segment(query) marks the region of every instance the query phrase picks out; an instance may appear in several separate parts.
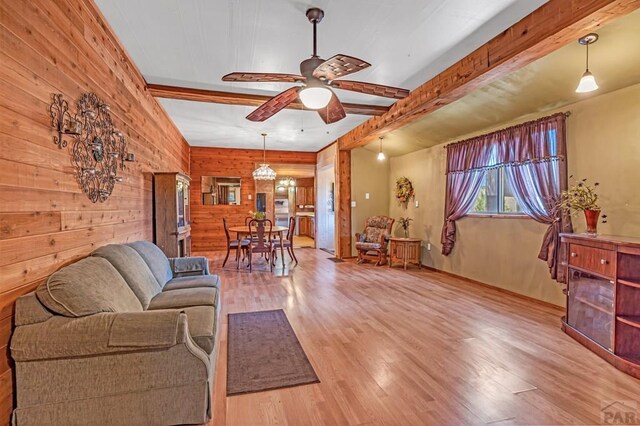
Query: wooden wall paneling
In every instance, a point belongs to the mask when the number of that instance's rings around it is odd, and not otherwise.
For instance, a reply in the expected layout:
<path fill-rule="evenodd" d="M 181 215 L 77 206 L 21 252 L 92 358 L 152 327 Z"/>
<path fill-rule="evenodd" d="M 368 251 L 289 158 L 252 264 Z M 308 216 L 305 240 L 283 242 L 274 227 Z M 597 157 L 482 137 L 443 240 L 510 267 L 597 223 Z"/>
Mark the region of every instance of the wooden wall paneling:
<path fill-rule="evenodd" d="M 0 392 L 0 418 L 4 420 L 6 419 L 10 419 L 14 404 L 14 396 L 12 392 Z M 0 376 L 0 389 L 13 389 L 13 371 L 8 371 L 1 375 Z"/>
<path fill-rule="evenodd" d="M 152 238 L 152 173 L 160 171 L 189 171 L 189 147 L 162 107 L 146 90 L 146 83 L 92 0 L 33 1 L 0 1 L 0 156 L 0 290 L 0 425 L 8 424 L 14 401 L 13 388 L 14 379 L 6 344 L 9 340 L 13 321 L 15 299 L 32 290 L 57 269 L 80 259 L 101 245 Z M 126 135 L 129 149 L 138 159 L 122 172 L 124 182 L 117 185 L 111 197 L 104 203 L 91 203 L 78 186 L 74 177 L 69 148 L 60 149 L 53 144 L 54 131 L 51 126 L 48 108 L 53 93 L 62 93 L 73 108 L 83 92 L 94 92 L 109 104 L 115 125 Z"/>
<path fill-rule="evenodd" d="M 580 37 L 598 28 L 605 23 L 640 8 L 640 0 L 585 0 L 581 1 L 551 0 L 433 78 L 412 91 L 409 96 L 394 103 L 386 113 L 369 119 L 341 137 L 337 140 L 340 149 L 352 149 L 363 146 L 388 132 L 408 124 L 423 116 L 457 100 L 476 89 L 513 72 L 569 43 L 573 43 Z"/>
<path fill-rule="evenodd" d="M 352 257 L 351 244 L 351 152 L 346 150 L 338 150 L 336 161 L 336 186 L 335 191 L 336 195 L 337 221 L 335 229 L 337 243 L 336 246 L 336 257 L 341 258 Z"/>
<path fill-rule="evenodd" d="M 226 242 L 222 222 L 223 217 L 227 218 L 229 226 L 239 225 L 243 224 L 248 212 L 255 209 L 256 186 L 252 174 L 258 163 L 262 162 L 262 150 L 191 147 L 191 156 L 190 169 L 192 182 L 191 188 L 192 252 L 223 250 L 226 246 Z M 232 176 L 241 178 L 241 206 L 228 206 L 224 205 L 212 206 L 202 204 L 201 189 L 201 176 Z M 269 164 L 316 164 L 316 153 L 310 152 L 278 151 L 267 151 L 266 159 Z M 247 199 L 250 193 L 252 200 Z"/>

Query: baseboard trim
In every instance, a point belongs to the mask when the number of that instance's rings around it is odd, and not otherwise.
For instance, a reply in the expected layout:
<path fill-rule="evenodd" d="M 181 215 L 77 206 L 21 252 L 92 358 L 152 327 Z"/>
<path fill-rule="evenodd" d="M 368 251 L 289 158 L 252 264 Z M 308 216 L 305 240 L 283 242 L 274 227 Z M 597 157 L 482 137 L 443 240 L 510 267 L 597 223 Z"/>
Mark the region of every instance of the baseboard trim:
<path fill-rule="evenodd" d="M 565 306 L 558 305 L 542 300 L 506 289 L 482 282 L 450 272 L 427 266 L 423 264 L 421 268 L 434 272 L 446 275 L 458 279 L 468 282 L 468 283 L 492 289 L 505 294 L 519 298 L 524 300 L 551 308 L 564 310 Z"/>

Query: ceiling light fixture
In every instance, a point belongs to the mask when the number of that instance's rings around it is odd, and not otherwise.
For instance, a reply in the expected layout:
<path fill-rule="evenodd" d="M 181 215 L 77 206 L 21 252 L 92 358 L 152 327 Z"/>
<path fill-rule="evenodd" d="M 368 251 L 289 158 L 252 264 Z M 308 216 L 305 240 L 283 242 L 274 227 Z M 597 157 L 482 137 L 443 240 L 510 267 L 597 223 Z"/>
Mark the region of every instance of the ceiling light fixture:
<path fill-rule="evenodd" d="M 299 92 L 299 97 L 304 106 L 309 109 L 316 110 L 324 108 L 327 106 L 333 94 L 329 89 L 320 85 L 306 84 L 308 85 Z"/>
<path fill-rule="evenodd" d="M 382 161 L 383 161 L 387 158 L 386 157 L 382 150 L 382 141 L 383 137 L 379 137 L 379 152 L 377 156 L 377 160 Z"/>
<path fill-rule="evenodd" d="M 575 93 L 585 93 L 597 90 L 598 86 L 593 75 L 589 70 L 589 45 L 595 43 L 599 38 L 598 34 L 594 33 L 590 33 L 583 37 L 578 40 L 579 44 L 586 46 L 586 70 L 581 78 L 578 86 Z"/>
<path fill-rule="evenodd" d="M 269 181 L 269 180 L 273 181 L 276 177 L 276 172 L 272 169 L 269 166 L 266 162 L 266 138 L 267 134 L 262 132 L 263 142 L 263 163 L 257 169 L 253 171 L 253 176 L 254 180 Z"/>
<path fill-rule="evenodd" d="M 287 187 L 289 186 L 294 187 L 296 182 L 295 182 L 294 178 L 290 177 L 285 177 L 281 179 L 280 178 L 279 185 L 283 187 Z"/>

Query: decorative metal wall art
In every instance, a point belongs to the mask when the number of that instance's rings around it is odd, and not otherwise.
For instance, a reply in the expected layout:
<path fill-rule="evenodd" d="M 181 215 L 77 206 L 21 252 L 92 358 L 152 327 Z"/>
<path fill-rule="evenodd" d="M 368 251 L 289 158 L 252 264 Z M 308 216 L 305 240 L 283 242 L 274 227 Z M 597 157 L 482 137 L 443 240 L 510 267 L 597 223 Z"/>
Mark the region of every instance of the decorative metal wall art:
<path fill-rule="evenodd" d="M 54 137 L 54 143 L 61 149 L 68 145 L 63 136 L 68 135 L 73 136 L 72 153 L 72 162 L 75 168 L 75 176 L 81 188 L 92 202 L 104 202 L 111 194 L 116 183 L 122 181 L 122 177 L 117 175 L 118 169 L 125 170 L 125 161 L 135 161 L 135 156 L 127 151 L 127 142 L 121 131 L 114 127 L 109 108 L 98 96 L 92 93 L 84 93 L 77 104 L 77 114 L 71 116 L 67 101 L 63 99 L 62 94 L 54 94 L 50 110 L 53 127 L 57 129 L 58 135 Z"/>
<path fill-rule="evenodd" d="M 57 129 L 58 135 L 53 137 L 54 143 L 61 149 L 67 146 L 67 141 L 63 139 L 63 135 L 76 135 L 80 134 L 81 127 L 79 121 L 72 117 L 69 111 L 69 107 L 67 101 L 63 99 L 62 94 L 55 94 L 52 96 L 53 100 L 49 108 L 52 121 L 52 126 Z"/>

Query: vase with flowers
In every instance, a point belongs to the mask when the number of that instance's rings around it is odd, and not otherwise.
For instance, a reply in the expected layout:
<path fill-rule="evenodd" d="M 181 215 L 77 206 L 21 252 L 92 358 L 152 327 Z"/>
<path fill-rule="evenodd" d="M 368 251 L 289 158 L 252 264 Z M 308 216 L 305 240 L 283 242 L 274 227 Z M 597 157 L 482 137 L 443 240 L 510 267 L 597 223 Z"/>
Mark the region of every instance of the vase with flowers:
<path fill-rule="evenodd" d="M 408 217 L 400 217 L 398 222 L 401 228 L 403 229 L 405 238 L 408 238 L 409 234 L 409 232 L 410 222 L 414 220 Z"/>
<path fill-rule="evenodd" d="M 594 182 L 593 185 L 589 184 L 587 179 L 583 179 L 573 184 L 568 190 L 562 192 L 557 208 L 563 210 L 573 212 L 581 211 L 584 212 L 587 229 L 587 233 L 595 235 L 597 232 L 597 227 L 601 212 L 601 208 L 598 203 L 598 195 L 595 189 L 599 186 L 599 182 Z M 607 215 L 602 215 L 602 222 L 607 223 Z"/>
<path fill-rule="evenodd" d="M 253 212 L 255 211 L 249 211 L 249 215 L 255 220 L 260 221 L 264 221 L 266 217 L 266 216 L 265 212 L 259 211 Z"/>

